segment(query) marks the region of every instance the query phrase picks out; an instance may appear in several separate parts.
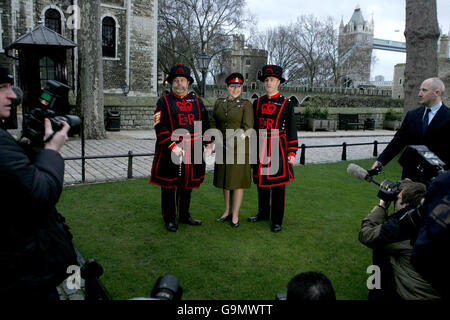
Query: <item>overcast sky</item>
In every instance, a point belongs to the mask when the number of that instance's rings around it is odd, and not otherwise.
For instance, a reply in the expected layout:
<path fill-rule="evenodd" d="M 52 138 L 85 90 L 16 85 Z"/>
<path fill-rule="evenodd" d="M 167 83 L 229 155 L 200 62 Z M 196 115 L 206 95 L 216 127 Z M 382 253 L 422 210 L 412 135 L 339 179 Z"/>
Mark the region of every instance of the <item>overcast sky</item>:
<path fill-rule="evenodd" d="M 326 18 L 331 15 L 338 24 L 342 18 L 345 24 L 349 21 L 357 5 L 360 5 L 363 16 L 365 20 L 370 20 L 373 16 L 375 28 L 373 37 L 390 40 L 406 42 L 403 34 L 405 26 L 405 0 L 302 0 L 247 0 L 247 9 L 258 18 L 258 27 L 262 29 L 269 26 L 274 26 L 295 21 L 297 17 L 303 14 Z M 393 68 L 395 64 L 406 62 L 406 54 L 381 50 L 374 50 L 376 56 L 378 60 L 371 73 L 372 80 L 377 75 L 383 75 L 388 82 L 393 79 Z M 437 0 L 438 17 L 438 21 L 443 33 L 448 34 L 450 30 L 450 0 Z"/>

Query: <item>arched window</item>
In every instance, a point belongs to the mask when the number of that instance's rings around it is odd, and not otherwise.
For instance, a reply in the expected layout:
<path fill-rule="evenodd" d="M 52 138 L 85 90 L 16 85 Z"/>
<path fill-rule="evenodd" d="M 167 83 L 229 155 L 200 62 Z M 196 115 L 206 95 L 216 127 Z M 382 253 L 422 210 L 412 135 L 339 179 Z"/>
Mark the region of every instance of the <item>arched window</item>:
<path fill-rule="evenodd" d="M 115 49 L 116 43 L 116 25 L 115 20 L 111 17 L 105 17 L 102 21 L 102 52 L 104 57 L 113 57 L 113 59 L 116 55 L 116 51 Z"/>
<path fill-rule="evenodd" d="M 55 80 L 55 75 L 56 71 L 54 62 L 51 58 L 47 57 L 42 57 L 39 62 L 40 72 L 41 88 L 44 88 L 46 84 L 47 80 Z"/>
<path fill-rule="evenodd" d="M 59 12 L 55 9 L 47 9 L 45 13 L 45 26 L 50 29 L 60 34 L 61 34 L 62 30 L 61 29 L 61 16 Z"/>

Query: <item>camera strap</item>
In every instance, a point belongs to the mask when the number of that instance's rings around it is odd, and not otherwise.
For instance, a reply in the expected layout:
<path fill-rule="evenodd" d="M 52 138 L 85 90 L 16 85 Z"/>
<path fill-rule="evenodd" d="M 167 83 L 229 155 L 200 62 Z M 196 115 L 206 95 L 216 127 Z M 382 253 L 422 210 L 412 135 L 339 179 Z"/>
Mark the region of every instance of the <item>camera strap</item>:
<path fill-rule="evenodd" d="M 48 142 L 54 137 L 55 133 L 54 131 L 48 138 L 43 141 L 44 144 Z"/>

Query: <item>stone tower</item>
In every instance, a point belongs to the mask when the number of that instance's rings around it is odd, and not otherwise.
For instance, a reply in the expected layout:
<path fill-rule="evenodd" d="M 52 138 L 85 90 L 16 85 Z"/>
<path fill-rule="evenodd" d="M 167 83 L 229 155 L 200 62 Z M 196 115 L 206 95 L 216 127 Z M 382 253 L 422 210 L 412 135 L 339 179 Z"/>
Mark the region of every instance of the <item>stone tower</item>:
<path fill-rule="evenodd" d="M 122 95 L 125 82 L 129 87 L 129 96 L 157 96 L 157 22 L 158 0 L 101 0 L 101 19 L 98 23 L 102 25 L 102 47 L 103 59 L 104 93 L 114 95 Z M 83 27 L 82 20 L 79 27 L 74 23 L 75 11 L 78 3 L 83 0 L 2 0 L 0 4 L 0 63 L 8 65 L 13 73 L 16 68 L 14 61 L 6 56 L 5 47 L 13 42 L 36 26 L 41 23 L 72 41 L 77 42 L 77 28 Z M 69 58 L 71 62 L 66 71 L 68 75 L 69 85 L 75 88 L 77 84 L 77 67 L 78 60 L 77 49 L 74 49 Z M 48 74 L 53 72 L 47 64 L 45 67 Z"/>
<path fill-rule="evenodd" d="M 368 84 L 370 80 L 371 59 L 373 47 L 374 23 L 372 18 L 370 22 L 364 20 L 359 4 L 355 9 L 351 18 L 345 26 L 342 19 L 339 29 L 339 39 L 338 43 L 339 63 L 341 70 L 342 85 L 349 87 L 356 87 L 361 84 Z"/>
<path fill-rule="evenodd" d="M 263 66 L 267 64 L 268 55 L 267 50 L 255 49 L 249 45 L 245 46 L 245 39 L 244 35 L 233 35 L 233 41 L 232 48 L 225 51 L 223 57 L 224 62 L 222 72 L 217 77 L 217 84 L 224 85 L 225 78 L 230 74 L 234 72 L 239 72 L 244 76 L 245 80 L 243 92 L 247 92 L 247 90 L 254 90 L 258 84 L 258 76 Z"/>

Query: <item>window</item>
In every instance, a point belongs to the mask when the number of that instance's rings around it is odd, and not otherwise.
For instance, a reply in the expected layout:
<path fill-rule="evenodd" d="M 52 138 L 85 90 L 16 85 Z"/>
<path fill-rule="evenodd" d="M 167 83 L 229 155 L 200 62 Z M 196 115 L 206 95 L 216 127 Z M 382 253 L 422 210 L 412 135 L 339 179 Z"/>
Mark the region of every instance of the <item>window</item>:
<path fill-rule="evenodd" d="M 402 79 L 400 77 L 399 82 L 400 86 L 402 83 Z"/>
<path fill-rule="evenodd" d="M 61 16 L 59 12 L 55 9 L 47 9 L 45 13 L 45 26 L 50 29 L 60 34 L 62 33 L 61 26 Z"/>
<path fill-rule="evenodd" d="M 55 66 L 54 62 L 51 58 L 47 57 L 43 57 L 39 62 L 40 72 L 41 88 L 44 88 L 46 84 L 47 80 L 55 80 Z"/>
<path fill-rule="evenodd" d="M 248 79 L 248 73 L 246 73 L 245 78 L 247 81 Z"/>
<path fill-rule="evenodd" d="M 251 60 L 249 59 L 246 60 L 246 65 L 251 65 Z"/>
<path fill-rule="evenodd" d="M 113 18 L 111 17 L 105 17 L 102 21 L 102 52 L 104 57 L 113 57 L 113 59 L 116 55 L 115 49 L 116 45 L 116 24 Z"/>

